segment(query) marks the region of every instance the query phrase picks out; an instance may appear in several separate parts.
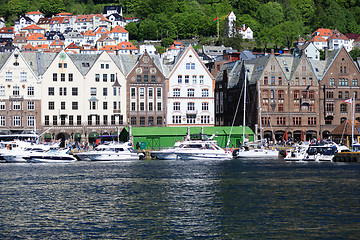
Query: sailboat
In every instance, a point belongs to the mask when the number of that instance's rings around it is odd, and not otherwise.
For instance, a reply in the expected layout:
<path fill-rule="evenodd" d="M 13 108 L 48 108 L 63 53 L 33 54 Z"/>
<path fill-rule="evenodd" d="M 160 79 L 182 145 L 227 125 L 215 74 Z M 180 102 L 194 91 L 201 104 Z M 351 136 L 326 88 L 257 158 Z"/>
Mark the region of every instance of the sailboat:
<path fill-rule="evenodd" d="M 250 143 L 245 143 L 245 127 L 246 122 L 245 118 L 246 114 L 246 96 L 247 76 L 247 70 L 245 69 L 244 92 L 244 107 L 243 112 L 244 110 L 243 117 L 243 147 L 233 153 L 234 157 L 237 158 L 278 158 L 279 156 L 279 151 L 276 149 L 269 149 L 265 147 L 266 143 L 266 140 L 262 138 L 262 133 L 261 112 L 260 89 L 260 84 L 258 81 L 258 98 L 260 126 L 260 141 L 258 141 Z"/>

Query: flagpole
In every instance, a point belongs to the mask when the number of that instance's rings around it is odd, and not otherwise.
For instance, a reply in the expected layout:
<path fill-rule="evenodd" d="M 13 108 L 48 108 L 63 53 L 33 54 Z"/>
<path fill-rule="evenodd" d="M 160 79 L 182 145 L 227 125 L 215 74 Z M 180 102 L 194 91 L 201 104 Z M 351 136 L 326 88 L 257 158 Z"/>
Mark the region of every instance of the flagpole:
<path fill-rule="evenodd" d="M 219 18 L 217 16 L 217 35 L 219 39 Z"/>

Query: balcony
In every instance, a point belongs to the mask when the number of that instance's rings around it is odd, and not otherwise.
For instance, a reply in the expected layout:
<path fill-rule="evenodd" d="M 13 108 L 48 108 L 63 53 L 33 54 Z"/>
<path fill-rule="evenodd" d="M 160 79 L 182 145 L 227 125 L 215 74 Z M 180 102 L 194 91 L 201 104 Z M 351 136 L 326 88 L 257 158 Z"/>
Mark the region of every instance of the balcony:
<path fill-rule="evenodd" d="M 22 95 L 11 95 L 10 97 L 9 95 L 9 100 L 24 100 L 24 96 Z"/>
<path fill-rule="evenodd" d="M 121 112 L 121 110 L 113 110 L 113 113 L 116 114 L 120 114 Z"/>
<path fill-rule="evenodd" d="M 195 115 L 199 112 L 196 110 L 188 110 L 187 109 L 186 114 L 191 115 Z"/>

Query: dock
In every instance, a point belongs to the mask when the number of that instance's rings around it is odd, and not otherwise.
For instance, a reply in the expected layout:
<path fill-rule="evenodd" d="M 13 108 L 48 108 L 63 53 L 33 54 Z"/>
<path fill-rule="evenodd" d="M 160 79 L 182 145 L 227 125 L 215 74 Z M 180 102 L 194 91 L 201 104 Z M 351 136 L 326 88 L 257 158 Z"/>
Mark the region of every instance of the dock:
<path fill-rule="evenodd" d="M 333 161 L 336 162 L 360 162 L 360 152 L 342 152 L 340 153 L 336 153 L 334 158 Z"/>

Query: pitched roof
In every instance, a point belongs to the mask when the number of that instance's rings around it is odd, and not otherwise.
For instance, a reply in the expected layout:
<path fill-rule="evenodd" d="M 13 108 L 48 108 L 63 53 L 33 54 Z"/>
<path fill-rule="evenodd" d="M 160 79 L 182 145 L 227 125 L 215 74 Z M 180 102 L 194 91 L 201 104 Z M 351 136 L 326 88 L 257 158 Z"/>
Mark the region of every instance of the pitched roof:
<path fill-rule="evenodd" d="M 103 27 L 99 27 L 95 32 L 95 34 L 109 34 L 110 32 L 107 28 Z"/>
<path fill-rule="evenodd" d="M 118 49 L 116 45 L 107 45 L 102 47 L 98 50 L 103 51 L 114 51 L 118 50 Z"/>
<path fill-rule="evenodd" d="M 96 34 L 90 30 L 89 30 L 85 32 L 84 35 L 85 36 L 96 36 Z"/>
<path fill-rule="evenodd" d="M 37 51 L 37 49 L 29 43 L 27 45 L 23 46 L 22 51 Z"/>
<path fill-rule="evenodd" d="M 317 29 L 316 31 L 314 31 L 312 35 L 326 36 L 330 37 L 332 34 L 331 30 L 326 28 L 321 28 Z"/>
<path fill-rule="evenodd" d="M 347 34 L 343 34 L 350 39 L 353 39 L 354 40 L 359 38 L 360 36 L 360 34 L 354 33 L 345 33 Z"/>
<path fill-rule="evenodd" d="M 345 121 L 337 127 L 332 131 L 331 130 L 330 135 L 338 135 L 351 136 L 352 134 L 352 120 L 349 120 Z M 354 120 L 354 135 L 360 135 L 360 123 L 356 120 Z"/>
<path fill-rule="evenodd" d="M 41 44 L 43 45 L 39 44 L 41 45 L 36 45 L 35 48 L 39 50 L 42 49 L 48 49 L 49 47 L 49 45 L 47 44 Z"/>
<path fill-rule="evenodd" d="M 14 31 L 14 27 L 4 27 L 0 29 L 0 33 L 13 33 Z"/>
<path fill-rule="evenodd" d="M 55 16 L 72 16 L 74 15 L 68 12 L 62 12 L 60 13 L 59 13 Z"/>
<path fill-rule="evenodd" d="M 334 34 L 327 39 L 329 40 L 338 39 L 347 40 L 348 41 L 349 40 L 345 35 L 341 34 Z"/>
<path fill-rule="evenodd" d="M 117 32 L 122 33 L 127 33 L 129 32 L 120 26 L 117 26 L 113 29 L 112 29 L 111 33 Z"/>
<path fill-rule="evenodd" d="M 34 34 L 29 34 L 27 37 L 27 41 L 33 41 L 44 40 L 42 41 L 47 40 L 43 34 L 39 33 L 32 33 Z"/>
<path fill-rule="evenodd" d="M 37 23 L 38 24 L 49 24 L 51 21 L 51 17 L 46 17 L 48 18 L 40 18 Z"/>
<path fill-rule="evenodd" d="M 65 45 L 60 39 L 56 39 L 49 45 L 52 46 L 65 46 Z"/>
<path fill-rule="evenodd" d="M 79 49 L 79 46 L 78 46 L 73 42 L 67 46 L 66 49 Z"/>
<path fill-rule="evenodd" d="M 27 13 L 25 14 L 27 15 L 45 15 L 39 11 L 32 11 Z"/>
<path fill-rule="evenodd" d="M 128 50 L 137 50 L 139 49 L 130 42 L 120 42 L 117 46 L 119 50 L 125 49 Z"/>
<path fill-rule="evenodd" d="M 323 38 L 324 37 L 319 36 L 315 36 L 309 41 L 316 42 L 326 42 L 328 41 Z"/>
<path fill-rule="evenodd" d="M 26 27 L 22 28 L 22 30 L 32 30 L 30 29 L 34 30 L 36 29 L 40 30 L 44 30 L 44 28 L 42 28 L 34 24 L 32 24 Z"/>

